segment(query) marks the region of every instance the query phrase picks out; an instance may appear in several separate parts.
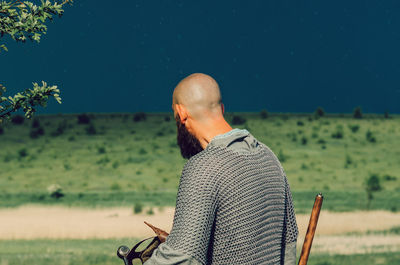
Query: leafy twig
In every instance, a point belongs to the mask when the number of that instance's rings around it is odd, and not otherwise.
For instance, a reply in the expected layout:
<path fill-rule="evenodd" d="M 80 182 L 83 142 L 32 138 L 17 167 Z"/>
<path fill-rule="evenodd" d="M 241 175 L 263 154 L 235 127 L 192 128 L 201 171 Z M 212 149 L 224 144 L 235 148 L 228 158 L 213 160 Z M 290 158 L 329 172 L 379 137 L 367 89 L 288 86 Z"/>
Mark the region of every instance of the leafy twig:
<path fill-rule="evenodd" d="M 26 118 L 30 118 L 36 111 L 37 106 L 45 107 L 47 105 L 47 101 L 49 97 L 54 97 L 59 104 L 61 104 L 61 99 L 59 95 L 60 92 L 57 86 L 48 86 L 46 82 L 42 81 L 42 85 L 40 87 L 37 83 L 33 83 L 33 89 L 26 89 L 25 91 L 18 93 L 13 97 L 9 96 L 8 98 L 3 96 L 0 99 L 0 122 L 5 119 L 9 119 L 12 112 L 14 112 L 20 109 L 24 110 Z M 5 92 L 5 87 L 0 84 L 0 96 Z"/>

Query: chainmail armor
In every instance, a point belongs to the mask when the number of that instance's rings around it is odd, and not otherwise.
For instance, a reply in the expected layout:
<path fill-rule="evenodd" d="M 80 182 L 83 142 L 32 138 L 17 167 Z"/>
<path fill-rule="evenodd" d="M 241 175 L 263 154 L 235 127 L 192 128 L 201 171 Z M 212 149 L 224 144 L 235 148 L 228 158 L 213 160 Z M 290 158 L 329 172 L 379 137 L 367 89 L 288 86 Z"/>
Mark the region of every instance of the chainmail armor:
<path fill-rule="evenodd" d="M 210 146 L 189 160 L 183 169 L 178 191 L 174 224 L 166 243 L 174 249 L 191 256 L 203 264 L 281 264 L 283 252 L 286 244 L 297 241 L 298 232 L 289 185 L 284 172 L 278 159 L 268 147 L 260 143 L 254 152 L 242 153 L 219 146 Z"/>

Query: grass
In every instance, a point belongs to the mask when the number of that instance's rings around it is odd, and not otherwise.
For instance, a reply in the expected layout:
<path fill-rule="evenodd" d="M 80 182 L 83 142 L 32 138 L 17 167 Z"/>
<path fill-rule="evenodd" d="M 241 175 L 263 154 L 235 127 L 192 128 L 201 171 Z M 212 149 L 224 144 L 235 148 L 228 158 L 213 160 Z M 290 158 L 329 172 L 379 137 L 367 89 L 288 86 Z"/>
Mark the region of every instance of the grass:
<path fill-rule="evenodd" d="M 37 117 L 45 133 L 34 140 L 30 136 L 32 121 L 25 121 L 23 125 L 6 124 L 0 139 L 0 207 L 10 207 L 27 203 L 60 204 L 82 206 L 131 206 L 138 201 L 151 205 L 174 205 L 180 174 L 185 161 L 180 155 L 179 149 L 176 144 L 176 128 L 174 119 L 165 119 L 172 114 L 160 113 L 146 114 L 146 119 L 134 122 L 134 114 L 90 114 L 90 125 L 95 128 L 95 132 L 87 133 L 87 124 L 78 124 L 77 115 L 38 115 Z M 400 117 L 394 114 L 390 120 L 376 115 L 364 115 L 362 119 L 353 119 L 351 115 L 329 116 L 317 119 L 311 114 L 271 114 L 265 119 L 254 113 L 226 114 L 229 122 L 234 115 L 242 117 L 246 122 L 235 127 L 248 129 L 254 136 L 267 145 L 280 157 L 291 187 L 297 211 L 307 211 L 312 205 L 314 196 L 321 191 L 325 196 L 324 209 L 339 211 L 348 211 L 365 208 L 366 198 L 364 187 L 367 178 L 372 174 L 378 174 L 384 190 L 375 194 L 370 209 L 400 210 L 394 202 L 399 201 L 400 187 L 400 149 L 393 147 L 400 144 Z M 47 187 L 55 183 L 61 186 L 65 197 L 57 200 L 50 198 L 47 193 Z M 62 124 L 63 130 L 62 134 L 51 134 Z M 342 133 L 341 138 L 331 136 L 339 131 Z"/>
<path fill-rule="evenodd" d="M 115 191 L 110 191 L 101 193 L 97 192 L 73 193 L 65 193 L 64 197 L 57 199 L 51 197 L 46 193 L 4 193 L 0 194 L 0 207 L 14 207 L 29 203 L 33 203 L 47 205 L 59 205 L 83 207 L 118 207 L 122 206 L 131 207 L 137 203 L 143 204 L 145 206 L 174 206 L 176 198 L 176 190 L 167 191 L 127 191 L 123 192 Z M 349 191 L 328 191 L 323 194 L 324 196 L 323 210 L 338 211 L 343 211 L 366 210 L 367 203 L 365 192 Z M 400 210 L 398 203 L 400 200 L 400 193 L 395 193 L 388 191 L 383 191 L 374 194 L 375 198 L 371 203 L 370 210 L 377 210 L 381 209 L 395 212 Z M 293 196 L 295 207 L 297 213 L 310 213 L 314 202 L 314 198 L 318 191 L 293 191 Z"/>
<path fill-rule="evenodd" d="M 80 240 L 57 240 L 40 239 L 36 240 L 0 240 L 0 264 L 5 265 L 23 264 L 38 265 L 51 265 L 55 264 L 66 265 L 120 265 L 124 264 L 122 260 L 117 257 L 116 252 L 117 248 L 121 245 L 126 245 L 130 248 L 139 240 L 127 239 L 102 239 Z M 140 262 L 135 264 L 141 264 Z"/>
<path fill-rule="evenodd" d="M 310 255 L 309 260 L 307 264 L 310 265 L 334 265 L 339 264 L 354 265 L 358 264 L 367 265 L 373 265 L 380 264 L 384 265 L 395 264 L 399 264 L 400 260 L 400 253 L 375 253 L 373 254 L 364 254 L 342 255 Z"/>
<path fill-rule="evenodd" d="M 125 263 L 116 256 L 117 247 L 121 245 L 126 245 L 130 248 L 139 240 L 131 239 L 102 239 L 80 240 L 60 240 L 38 239 L 36 240 L 0 240 L 0 264 L 5 265 L 23 264 L 38 265 L 51 265 L 55 264 L 66 265 L 121 265 Z M 381 253 L 367 254 L 345 255 L 332 255 L 316 254 L 310 253 L 308 264 L 311 265 L 361 264 L 365 265 L 380 264 L 399 264 L 400 258 L 400 253 Z"/>

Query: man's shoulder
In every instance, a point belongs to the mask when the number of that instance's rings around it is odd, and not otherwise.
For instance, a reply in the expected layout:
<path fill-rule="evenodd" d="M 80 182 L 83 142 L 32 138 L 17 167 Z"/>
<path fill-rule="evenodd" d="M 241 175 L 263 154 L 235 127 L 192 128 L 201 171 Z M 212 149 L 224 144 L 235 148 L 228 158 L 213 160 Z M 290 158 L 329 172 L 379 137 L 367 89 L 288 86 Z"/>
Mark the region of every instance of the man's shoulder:
<path fill-rule="evenodd" d="M 212 165 L 215 165 L 218 161 L 222 160 L 217 158 L 221 158 L 220 155 L 223 150 L 219 148 L 207 148 L 193 156 L 186 162 L 184 166 L 184 170 L 187 169 L 196 169 L 198 170 L 202 168 L 209 168 L 211 164 Z"/>

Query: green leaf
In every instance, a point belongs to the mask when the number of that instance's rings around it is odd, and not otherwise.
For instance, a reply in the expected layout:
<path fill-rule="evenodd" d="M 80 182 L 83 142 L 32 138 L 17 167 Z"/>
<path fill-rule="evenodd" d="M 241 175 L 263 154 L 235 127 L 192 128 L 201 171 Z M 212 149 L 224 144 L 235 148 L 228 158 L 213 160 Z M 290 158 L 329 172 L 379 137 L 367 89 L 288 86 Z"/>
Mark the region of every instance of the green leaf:
<path fill-rule="evenodd" d="M 8 48 L 3 44 L 1 45 L 0 46 L 0 53 L 1 51 L 2 50 L 3 50 L 7 52 L 8 50 Z"/>

